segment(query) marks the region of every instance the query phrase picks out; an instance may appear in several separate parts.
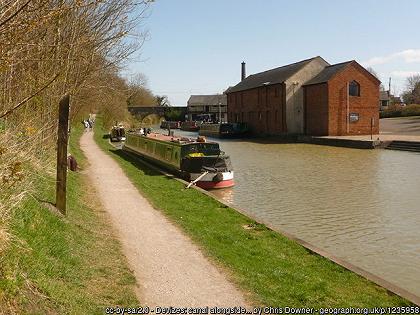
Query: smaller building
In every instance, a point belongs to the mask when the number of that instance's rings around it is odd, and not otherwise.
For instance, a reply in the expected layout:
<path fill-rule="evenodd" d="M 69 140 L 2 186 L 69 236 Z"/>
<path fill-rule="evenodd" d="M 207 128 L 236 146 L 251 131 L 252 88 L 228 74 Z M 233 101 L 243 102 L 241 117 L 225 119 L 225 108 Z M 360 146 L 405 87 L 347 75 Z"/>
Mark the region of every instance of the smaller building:
<path fill-rule="evenodd" d="M 380 111 L 385 110 L 389 107 L 390 103 L 390 96 L 389 91 L 380 90 L 379 101 L 379 109 Z"/>
<path fill-rule="evenodd" d="M 227 96 L 224 94 L 217 94 L 213 95 L 191 95 L 187 103 L 187 110 L 188 120 L 198 121 L 199 120 L 207 120 L 223 122 L 227 122 Z"/>
<path fill-rule="evenodd" d="M 405 105 L 402 101 L 401 98 L 402 97 L 390 95 L 392 96 L 389 97 L 391 98 L 390 103 L 392 105 L 406 106 Z"/>
<path fill-rule="evenodd" d="M 399 96 L 395 96 L 391 94 L 389 90 L 387 91 L 380 91 L 379 102 L 379 110 L 382 111 L 388 109 L 390 105 L 393 105 L 404 106 L 404 105 Z"/>

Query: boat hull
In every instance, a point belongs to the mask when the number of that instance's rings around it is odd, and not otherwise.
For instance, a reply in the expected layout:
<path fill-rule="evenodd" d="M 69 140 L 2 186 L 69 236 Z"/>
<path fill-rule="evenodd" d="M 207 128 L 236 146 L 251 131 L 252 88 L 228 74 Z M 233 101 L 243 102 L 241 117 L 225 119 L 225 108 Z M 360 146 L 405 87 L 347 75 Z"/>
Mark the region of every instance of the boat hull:
<path fill-rule="evenodd" d="M 196 127 L 183 127 L 181 126 L 180 130 L 187 131 L 195 132 L 199 131 L 199 127 L 198 126 Z"/>
<path fill-rule="evenodd" d="M 199 135 L 204 136 L 220 138 L 243 138 L 248 136 L 249 132 L 248 128 L 244 124 L 236 123 L 221 123 L 217 124 L 202 124 L 199 131 Z"/>
<path fill-rule="evenodd" d="M 196 184 L 199 187 L 205 189 L 216 189 L 233 187 L 234 185 L 234 173 L 233 171 L 229 171 L 227 172 L 221 172 L 217 174 L 213 173 L 209 173 L 207 174 L 199 180 Z M 199 177 L 202 174 L 196 173 L 191 173 L 193 174 L 189 174 L 189 180 L 193 180 Z M 220 179 L 215 179 L 221 174 Z"/>
<path fill-rule="evenodd" d="M 233 178 L 232 180 L 228 180 L 219 182 L 201 181 L 197 182 L 196 185 L 201 188 L 207 190 L 216 189 L 229 188 L 234 186 L 234 183 Z"/>

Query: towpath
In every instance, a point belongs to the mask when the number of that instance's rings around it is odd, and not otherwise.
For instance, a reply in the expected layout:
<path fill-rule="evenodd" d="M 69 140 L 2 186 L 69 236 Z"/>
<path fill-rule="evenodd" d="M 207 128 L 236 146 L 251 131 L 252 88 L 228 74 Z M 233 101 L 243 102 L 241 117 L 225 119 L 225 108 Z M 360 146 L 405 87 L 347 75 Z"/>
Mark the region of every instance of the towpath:
<path fill-rule="evenodd" d="M 110 219 L 119 236 L 125 254 L 137 280 L 137 294 L 142 305 L 153 306 L 176 306 L 180 307 L 195 306 L 247 306 L 244 297 L 227 279 L 223 272 L 209 261 L 195 244 L 162 214 L 153 208 L 147 200 L 143 197 L 129 180 L 115 161 L 101 150 L 93 140 L 93 133 L 89 132 L 84 134 L 81 139 L 81 146 L 90 164 L 88 174 Z"/>

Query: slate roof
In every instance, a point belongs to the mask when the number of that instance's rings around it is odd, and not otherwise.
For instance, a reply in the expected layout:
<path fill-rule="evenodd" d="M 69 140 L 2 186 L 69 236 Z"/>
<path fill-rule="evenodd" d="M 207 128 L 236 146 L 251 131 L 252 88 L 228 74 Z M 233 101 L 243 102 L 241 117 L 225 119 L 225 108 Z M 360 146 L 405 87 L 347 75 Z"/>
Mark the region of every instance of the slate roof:
<path fill-rule="evenodd" d="M 390 99 L 388 91 L 380 91 L 380 95 L 379 98 L 381 101 L 384 100 L 390 100 Z"/>
<path fill-rule="evenodd" d="M 227 96 L 223 94 L 216 94 L 214 95 L 191 95 L 187 103 L 189 106 L 192 105 L 219 105 L 219 101 L 221 106 L 222 105 L 227 105 Z"/>
<path fill-rule="evenodd" d="M 304 86 L 309 85 L 323 83 L 329 81 L 334 75 L 342 70 L 348 65 L 354 61 L 352 60 L 353 61 L 349 61 L 337 64 L 331 65 L 326 67 L 316 76 L 304 84 Z"/>
<path fill-rule="evenodd" d="M 226 92 L 227 93 L 235 92 L 249 89 L 265 85 L 270 85 L 279 83 L 283 83 L 285 81 L 313 60 L 322 57 L 317 56 L 312 58 L 294 63 L 262 72 L 251 75 L 247 77 L 236 85 L 234 87 L 230 87 Z"/>

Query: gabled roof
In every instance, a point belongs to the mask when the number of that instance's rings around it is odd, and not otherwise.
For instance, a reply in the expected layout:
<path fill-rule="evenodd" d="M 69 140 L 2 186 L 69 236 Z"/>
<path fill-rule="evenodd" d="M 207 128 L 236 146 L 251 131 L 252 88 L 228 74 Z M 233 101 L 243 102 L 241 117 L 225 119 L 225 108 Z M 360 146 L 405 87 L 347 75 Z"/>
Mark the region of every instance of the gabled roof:
<path fill-rule="evenodd" d="M 318 56 L 291 64 L 269 70 L 251 75 L 247 77 L 242 81 L 233 87 L 229 88 L 225 93 L 235 92 L 255 88 L 260 86 L 276 84 L 285 82 L 289 78 L 296 73 L 313 60 L 317 58 L 322 58 Z"/>
<path fill-rule="evenodd" d="M 305 86 L 308 85 L 323 83 L 329 81 L 334 75 L 342 70 L 348 65 L 354 61 L 352 60 L 353 61 L 349 61 L 337 64 L 331 65 L 326 67 L 316 76 L 304 84 Z"/>
<path fill-rule="evenodd" d="M 348 65 L 353 64 L 360 69 L 366 73 L 373 79 L 379 83 L 380 83 L 380 80 L 362 66 L 354 60 L 350 60 L 352 61 L 348 61 L 332 65 L 326 67 L 316 76 L 312 79 L 305 83 L 304 86 L 318 84 L 327 82 L 338 73 L 345 69 Z"/>
<path fill-rule="evenodd" d="M 382 101 L 383 100 L 390 100 L 389 92 L 387 91 L 380 91 L 380 95 L 379 99 Z"/>
<path fill-rule="evenodd" d="M 227 105 L 227 96 L 223 94 L 217 94 L 213 95 L 191 95 L 187 103 L 189 105 L 220 105 Z"/>

